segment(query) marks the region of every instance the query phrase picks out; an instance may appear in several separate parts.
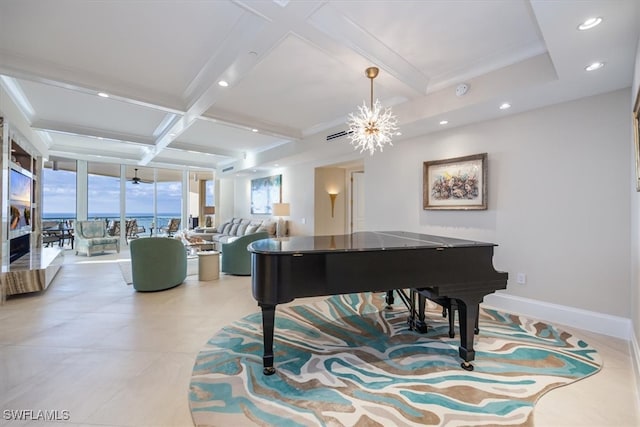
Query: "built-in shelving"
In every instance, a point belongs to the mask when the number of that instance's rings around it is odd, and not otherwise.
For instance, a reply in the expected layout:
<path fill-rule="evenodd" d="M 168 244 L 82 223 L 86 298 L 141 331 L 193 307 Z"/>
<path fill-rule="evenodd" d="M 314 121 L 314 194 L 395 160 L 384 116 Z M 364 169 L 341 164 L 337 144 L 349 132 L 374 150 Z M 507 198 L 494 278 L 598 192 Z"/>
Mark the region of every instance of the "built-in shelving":
<path fill-rule="evenodd" d="M 6 296 L 26 293 L 37 292 L 45 290 L 49 285 L 62 265 L 64 258 L 64 252 L 61 248 L 53 247 L 47 248 L 34 248 L 28 254 L 24 255 L 9 265 L 3 265 L 0 274 L 0 287 L 3 287 Z"/>
<path fill-rule="evenodd" d="M 41 216 L 39 209 L 40 190 L 38 180 L 42 159 L 40 155 L 18 131 L 0 117 L 0 136 L 2 180 L 0 189 L 2 194 L 2 221 L 0 233 L 1 237 L 2 259 L 0 273 L 0 304 L 4 296 L 43 291 L 48 287 L 62 264 L 64 252 L 61 248 L 41 248 Z M 11 188 L 11 180 L 26 182 L 18 188 L 25 191 L 17 191 L 17 187 Z M 20 246 L 26 247 L 25 252 L 12 250 Z M 15 197 L 15 194 L 26 195 L 26 197 Z M 19 222 L 12 220 L 19 216 Z M 19 228 L 14 227 L 19 223 Z M 13 194 L 15 199 L 11 200 Z"/>

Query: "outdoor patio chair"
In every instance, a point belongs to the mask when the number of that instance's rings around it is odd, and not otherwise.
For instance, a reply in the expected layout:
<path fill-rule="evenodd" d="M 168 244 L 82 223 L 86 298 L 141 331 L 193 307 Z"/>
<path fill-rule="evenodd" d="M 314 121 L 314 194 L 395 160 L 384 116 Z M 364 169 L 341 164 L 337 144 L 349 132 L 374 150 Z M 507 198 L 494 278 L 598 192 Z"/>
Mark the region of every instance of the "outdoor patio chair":
<path fill-rule="evenodd" d="M 166 234 L 170 237 L 172 237 L 179 229 L 180 224 L 181 220 L 180 218 L 171 218 L 167 226 L 166 227 L 162 227 L 161 226 L 160 231 Z"/>
<path fill-rule="evenodd" d="M 120 238 L 115 236 L 113 237 L 107 235 L 104 221 L 75 221 L 75 245 L 76 255 L 80 252 L 85 253 L 88 257 L 98 252 L 103 252 L 107 250 L 116 250 L 119 254 L 120 250 Z"/>
<path fill-rule="evenodd" d="M 107 230 L 107 234 L 110 236 L 118 236 L 119 238 L 120 232 L 120 221 L 118 220 L 113 220 Z"/>
<path fill-rule="evenodd" d="M 126 234 L 127 244 L 129 239 L 136 239 L 138 238 L 140 233 L 145 233 L 146 231 L 145 227 L 141 226 L 138 226 L 137 221 L 137 219 L 126 220 Z"/>

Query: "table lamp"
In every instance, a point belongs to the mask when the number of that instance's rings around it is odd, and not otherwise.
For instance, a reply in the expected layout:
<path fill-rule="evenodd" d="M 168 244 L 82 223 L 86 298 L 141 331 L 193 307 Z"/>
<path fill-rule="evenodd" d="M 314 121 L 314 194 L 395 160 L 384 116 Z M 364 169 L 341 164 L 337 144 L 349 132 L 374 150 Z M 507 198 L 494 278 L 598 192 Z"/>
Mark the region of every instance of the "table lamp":
<path fill-rule="evenodd" d="M 286 217 L 290 215 L 290 207 L 289 203 L 274 203 L 272 207 L 272 211 L 274 216 L 278 217 L 277 228 L 276 233 L 276 237 L 283 237 L 288 234 L 287 225 L 282 217 Z"/>

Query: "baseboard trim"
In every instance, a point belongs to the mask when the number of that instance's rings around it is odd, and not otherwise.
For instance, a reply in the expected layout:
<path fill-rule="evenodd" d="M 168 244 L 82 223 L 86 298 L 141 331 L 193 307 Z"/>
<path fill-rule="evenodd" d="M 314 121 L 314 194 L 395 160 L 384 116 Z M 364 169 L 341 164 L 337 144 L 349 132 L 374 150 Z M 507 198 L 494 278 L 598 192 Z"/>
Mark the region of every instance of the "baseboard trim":
<path fill-rule="evenodd" d="M 632 338 L 629 343 L 631 352 L 633 369 L 634 373 L 636 389 L 639 397 L 640 395 L 640 346 L 638 342 L 638 337 L 632 332 Z"/>
<path fill-rule="evenodd" d="M 484 300 L 484 305 L 500 310 L 569 326 L 626 340 L 632 342 L 632 328 L 630 319 L 576 308 L 497 292 L 486 296 Z M 634 348 L 638 350 L 637 341 Z M 640 353 L 635 354 L 640 358 Z"/>

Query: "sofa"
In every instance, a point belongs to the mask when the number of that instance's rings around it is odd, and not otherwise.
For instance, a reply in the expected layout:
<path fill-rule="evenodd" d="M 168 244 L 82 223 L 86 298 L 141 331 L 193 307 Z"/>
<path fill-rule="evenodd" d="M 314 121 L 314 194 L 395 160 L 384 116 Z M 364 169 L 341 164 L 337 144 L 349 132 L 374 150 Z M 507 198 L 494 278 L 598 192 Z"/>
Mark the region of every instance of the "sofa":
<path fill-rule="evenodd" d="M 97 221 L 89 221 L 81 220 L 75 222 L 74 226 L 75 254 L 84 253 L 88 256 L 108 250 L 116 250 L 119 254 L 120 250 L 120 236 L 109 236 L 105 226 L 105 222 L 101 220 Z"/>
<path fill-rule="evenodd" d="M 170 289 L 183 283 L 187 274 L 187 256 L 184 245 L 178 240 L 166 237 L 151 237 L 133 240 L 130 244 L 133 289 L 144 292 Z"/>
<path fill-rule="evenodd" d="M 260 232 L 266 232 L 269 237 L 283 237 L 288 235 L 288 225 L 287 221 L 277 221 L 271 218 L 262 220 L 262 219 L 234 218 L 217 227 L 198 227 L 186 233 L 188 238 L 198 238 L 213 243 L 214 250 L 220 251 L 223 243 L 230 243 L 243 236 Z"/>
<path fill-rule="evenodd" d="M 264 231 L 260 232 L 252 233 L 240 237 L 229 243 L 221 243 L 221 272 L 233 275 L 251 275 L 251 253 L 247 250 L 247 246 L 251 243 L 258 240 L 269 238 L 269 234 Z"/>

